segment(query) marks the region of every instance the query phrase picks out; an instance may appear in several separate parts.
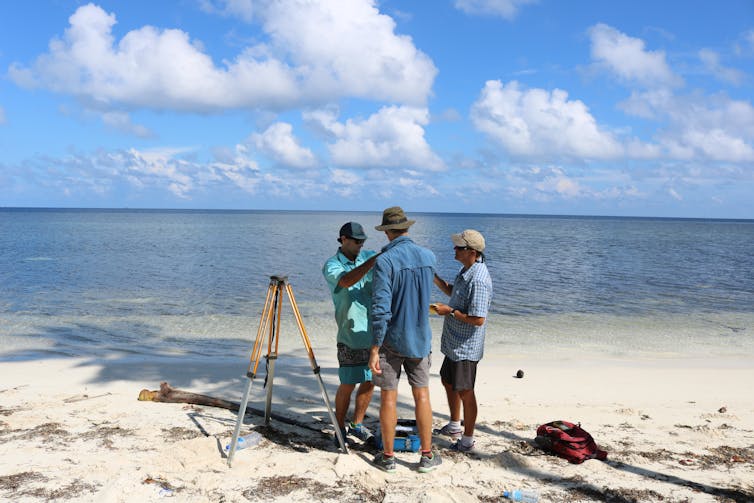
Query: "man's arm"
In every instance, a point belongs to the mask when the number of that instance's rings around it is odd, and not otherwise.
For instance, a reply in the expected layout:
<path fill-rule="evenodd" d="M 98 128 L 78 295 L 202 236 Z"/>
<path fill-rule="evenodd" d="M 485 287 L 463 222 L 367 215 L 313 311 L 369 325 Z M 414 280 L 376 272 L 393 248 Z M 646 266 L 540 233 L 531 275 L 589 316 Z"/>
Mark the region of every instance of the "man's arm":
<path fill-rule="evenodd" d="M 451 307 L 446 304 L 440 303 L 436 303 L 435 307 L 438 314 L 443 316 L 450 315 L 451 311 L 454 311 L 453 316 L 458 321 L 469 324 L 475 326 L 480 326 L 484 324 L 486 317 L 472 316 L 462 312 L 457 309 L 453 310 Z"/>
<path fill-rule="evenodd" d="M 449 296 L 451 295 L 453 285 L 442 279 L 441 279 L 436 272 L 434 275 L 434 284 L 444 293 Z"/>
<path fill-rule="evenodd" d="M 370 350 L 370 355 L 369 359 L 368 366 L 372 372 L 378 375 L 382 375 L 382 371 L 379 362 L 379 346 L 372 346 Z"/>
<path fill-rule="evenodd" d="M 475 326 L 482 326 L 485 322 L 491 299 L 491 286 L 475 279 L 471 284 L 470 301 L 467 309 L 469 313 L 462 313 L 457 310 L 453 313 L 455 318 L 460 321 Z M 475 315 L 468 314 L 473 312 Z"/>
<path fill-rule="evenodd" d="M 369 258 L 369 259 L 352 270 L 342 275 L 338 281 L 338 286 L 342 288 L 348 288 L 352 286 L 362 279 L 374 265 L 376 258 L 379 254 L 376 254 Z"/>
<path fill-rule="evenodd" d="M 389 266 L 384 259 L 376 262 L 373 270 L 372 293 L 372 308 L 371 315 L 373 346 L 381 347 L 386 335 L 388 322 L 392 317 L 392 284 L 390 276 Z"/>

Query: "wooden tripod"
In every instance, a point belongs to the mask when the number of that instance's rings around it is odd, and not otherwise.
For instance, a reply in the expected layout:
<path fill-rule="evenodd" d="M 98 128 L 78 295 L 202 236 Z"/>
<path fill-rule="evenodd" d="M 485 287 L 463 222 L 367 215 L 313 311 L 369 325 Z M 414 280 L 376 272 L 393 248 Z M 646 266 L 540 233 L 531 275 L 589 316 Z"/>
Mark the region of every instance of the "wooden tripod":
<path fill-rule="evenodd" d="M 266 298 L 259 325 L 257 336 L 254 343 L 246 375 L 248 379 L 239 409 L 238 416 L 228 455 L 228 464 L 230 468 L 237 445 L 239 434 L 248 403 L 252 384 L 257 372 L 261 356 L 263 341 L 266 335 L 267 347 L 267 378 L 266 382 L 267 390 L 264 423 L 269 425 L 271 406 L 275 363 L 278 357 L 278 350 L 283 294 L 287 293 L 304 346 L 307 352 L 312 370 L 318 380 L 319 386 L 339 443 L 344 453 L 349 454 L 348 449 L 332 408 L 320 373 L 320 368 L 317 363 L 297 305 L 291 286 L 288 282 L 287 276 L 276 276 L 271 276 Z"/>

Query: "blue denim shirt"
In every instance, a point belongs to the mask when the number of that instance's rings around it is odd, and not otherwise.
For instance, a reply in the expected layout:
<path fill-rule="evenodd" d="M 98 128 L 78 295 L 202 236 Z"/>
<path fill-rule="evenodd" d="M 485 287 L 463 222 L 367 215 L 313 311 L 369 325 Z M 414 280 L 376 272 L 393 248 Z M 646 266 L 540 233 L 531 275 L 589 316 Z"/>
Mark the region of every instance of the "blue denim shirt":
<path fill-rule="evenodd" d="M 432 333 L 429 322 L 429 307 L 436 262 L 435 255 L 428 249 L 418 246 L 408 236 L 400 236 L 392 241 L 382 249 L 383 253 L 377 257 L 373 271 L 372 316 L 373 345 L 380 346 L 387 344 L 394 350 L 406 357 L 415 358 L 424 358 L 430 354 Z"/>

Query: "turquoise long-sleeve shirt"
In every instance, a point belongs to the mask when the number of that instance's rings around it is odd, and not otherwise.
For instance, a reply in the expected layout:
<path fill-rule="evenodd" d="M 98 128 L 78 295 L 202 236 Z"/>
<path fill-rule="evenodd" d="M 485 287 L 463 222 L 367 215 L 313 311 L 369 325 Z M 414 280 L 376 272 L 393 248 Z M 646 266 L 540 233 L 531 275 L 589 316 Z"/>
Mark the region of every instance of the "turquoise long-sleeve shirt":
<path fill-rule="evenodd" d="M 407 236 L 400 236 L 392 241 L 382 249 L 383 253 L 377 257 L 373 270 L 372 315 L 372 331 L 373 345 L 380 346 L 387 344 L 403 356 L 411 358 L 424 358 L 430 354 L 432 333 L 429 322 L 429 305 L 436 265 L 435 255 L 428 249 L 418 246 Z"/>

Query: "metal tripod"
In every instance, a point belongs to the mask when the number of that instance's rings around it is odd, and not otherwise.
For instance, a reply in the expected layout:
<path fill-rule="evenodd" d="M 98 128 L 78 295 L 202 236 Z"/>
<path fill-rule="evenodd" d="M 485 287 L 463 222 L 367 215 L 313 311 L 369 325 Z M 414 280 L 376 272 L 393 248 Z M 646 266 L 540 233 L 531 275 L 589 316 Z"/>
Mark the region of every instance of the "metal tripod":
<path fill-rule="evenodd" d="M 297 325 L 310 361 L 312 371 L 316 375 L 324 401 L 341 448 L 345 454 L 349 453 L 345 440 L 339 427 L 331 405 L 307 334 L 291 287 L 286 276 L 276 276 L 270 276 L 270 281 L 264 306 L 246 375 L 248 379 L 238 412 L 238 416 L 228 455 L 228 466 L 230 467 L 237 447 L 238 439 L 249 398 L 253 381 L 256 376 L 261 356 L 263 340 L 266 334 L 267 346 L 267 391 L 265 407 L 265 424 L 269 424 L 270 417 L 275 363 L 278 357 L 278 349 L 283 293 L 287 292 Z"/>

